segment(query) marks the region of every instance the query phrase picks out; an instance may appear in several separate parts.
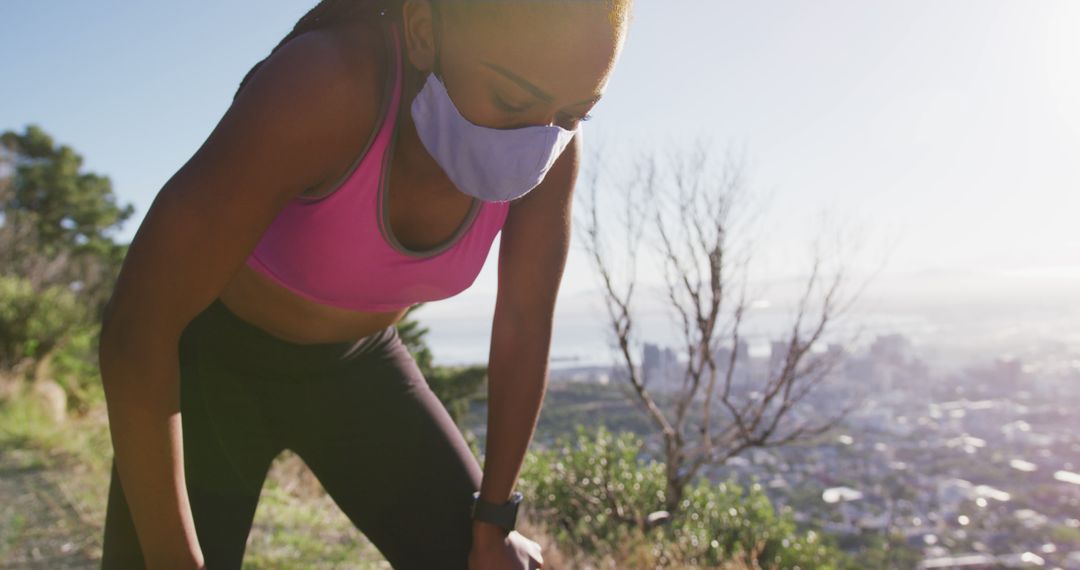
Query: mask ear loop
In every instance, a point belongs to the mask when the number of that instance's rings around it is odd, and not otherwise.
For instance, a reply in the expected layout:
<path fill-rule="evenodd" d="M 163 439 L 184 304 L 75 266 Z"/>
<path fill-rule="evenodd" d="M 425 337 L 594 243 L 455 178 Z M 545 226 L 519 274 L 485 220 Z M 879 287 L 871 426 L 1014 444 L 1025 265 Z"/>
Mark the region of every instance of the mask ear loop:
<path fill-rule="evenodd" d="M 431 6 L 432 14 L 433 33 L 436 51 L 434 58 L 433 68 L 432 72 L 445 84 L 444 77 L 442 73 L 441 66 L 442 37 L 441 32 L 443 21 L 439 0 L 428 0 Z"/>

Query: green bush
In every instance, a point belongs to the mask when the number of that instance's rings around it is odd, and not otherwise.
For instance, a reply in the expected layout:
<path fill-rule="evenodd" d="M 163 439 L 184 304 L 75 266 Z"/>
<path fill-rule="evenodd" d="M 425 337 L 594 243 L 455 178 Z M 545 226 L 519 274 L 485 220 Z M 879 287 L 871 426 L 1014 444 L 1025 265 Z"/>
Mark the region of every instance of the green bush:
<path fill-rule="evenodd" d="M 651 546 L 652 564 L 662 567 L 685 564 L 718 568 L 736 559 L 750 567 L 827 569 L 844 567 L 847 559 L 834 544 L 815 531 L 799 532 L 788 510 L 777 514 L 761 486 L 756 483 L 745 489 L 732 481 L 714 484 L 703 478 L 686 489 L 682 502 L 668 523 L 648 528 L 642 523 L 650 513 L 663 509 L 666 491 L 665 464 L 652 460 L 639 460 L 643 442 L 633 433 L 614 434 L 602 425 L 592 435 L 578 425 L 574 444 L 561 437 L 553 450 L 529 453 L 523 466 L 520 487 L 530 501 L 529 515 L 545 523 L 558 546 L 593 556 L 614 556 L 635 548 L 626 541 L 645 541 Z"/>
<path fill-rule="evenodd" d="M 62 286 L 51 286 L 36 292 L 28 279 L 0 274 L 0 367 L 12 368 L 24 359 L 39 359 L 47 355 L 61 344 L 73 324 L 85 321 L 85 308 L 80 305 L 74 292 Z"/>
<path fill-rule="evenodd" d="M 98 359 L 98 337 L 101 327 L 95 323 L 73 326 L 66 339 L 54 354 L 51 365 L 51 374 L 54 380 L 60 384 L 68 395 L 68 408 L 82 415 L 91 410 L 93 406 L 104 401 L 104 391 L 101 383 Z"/>

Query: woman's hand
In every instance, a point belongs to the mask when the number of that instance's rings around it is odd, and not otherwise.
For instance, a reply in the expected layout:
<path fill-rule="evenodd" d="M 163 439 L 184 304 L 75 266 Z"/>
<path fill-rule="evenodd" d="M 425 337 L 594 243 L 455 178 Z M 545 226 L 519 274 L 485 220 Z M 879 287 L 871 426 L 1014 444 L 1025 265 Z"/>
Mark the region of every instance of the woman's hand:
<path fill-rule="evenodd" d="M 540 544 L 525 537 L 516 531 L 512 531 L 507 534 L 497 526 L 480 521 L 473 521 L 473 541 L 468 562 L 468 570 L 533 570 L 544 567 Z"/>

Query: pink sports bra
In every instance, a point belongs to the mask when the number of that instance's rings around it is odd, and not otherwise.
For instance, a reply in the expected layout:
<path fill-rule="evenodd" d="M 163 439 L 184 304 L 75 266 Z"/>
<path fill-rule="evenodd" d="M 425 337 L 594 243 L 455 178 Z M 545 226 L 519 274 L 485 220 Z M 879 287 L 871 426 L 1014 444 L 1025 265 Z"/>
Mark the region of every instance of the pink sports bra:
<path fill-rule="evenodd" d="M 444 243 L 422 251 L 408 249 L 395 238 L 389 225 L 388 206 L 389 174 L 396 135 L 403 76 L 400 41 L 397 30 L 391 26 L 394 50 L 392 93 L 384 93 L 380 126 L 365 150 L 331 193 L 317 197 L 295 196 L 274 219 L 246 261 L 246 265 L 293 292 L 315 302 L 360 311 L 384 312 L 398 310 L 419 302 L 439 300 L 456 295 L 471 286 L 483 266 L 494 239 L 501 230 L 509 210 L 509 202 L 485 202 L 474 198 L 465 220 Z"/>

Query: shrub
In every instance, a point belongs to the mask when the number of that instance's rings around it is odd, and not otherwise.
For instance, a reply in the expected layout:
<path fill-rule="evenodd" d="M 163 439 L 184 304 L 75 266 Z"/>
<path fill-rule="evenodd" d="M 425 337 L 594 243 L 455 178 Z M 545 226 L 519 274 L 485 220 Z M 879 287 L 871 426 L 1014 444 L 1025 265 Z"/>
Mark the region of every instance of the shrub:
<path fill-rule="evenodd" d="M 104 392 L 101 382 L 98 358 L 98 339 L 100 328 L 96 323 L 73 326 L 66 340 L 53 355 L 51 366 L 51 373 L 54 380 L 60 384 L 68 395 L 68 408 L 80 414 L 88 413 L 95 405 L 104 401 Z"/>
<path fill-rule="evenodd" d="M 85 311 L 71 290 L 61 286 L 51 286 L 36 292 L 28 279 L 0 274 L 0 347 L 0 368 L 12 369 L 26 359 L 37 360 L 47 356 L 63 342 L 71 325 L 85 321 Z"/>
<path fill-rule="evenodd" d="M 736 561 L 755 568 L 839 568 L 845 566 L 845 556 L 824 536 L 812 530 L 799 532 L 788 510 L 777 514 L 761 486 L 756 483 L 745 489 L 732 480 L 715 484 L 702 477 L 687 489 L 678 509 L 667 523 L 649 527 L 645 522 L 649 514 L 663 509 L 666 490 L 665 464 L 652 460 L 640 460 L 643 441 L 630 431 L 615 435 L 602 425 L 592 435 L 578 425 L 575 443 L 560 437 L 553 449 L 528 454 L 523 465 L 520 488 L 528 496 L 528 515 L 544 522 L 559 548 L 599 557 L 635 550 L 634 542 L 648 543 L 653 558 L 649 563 L 658 567 L 681 565 L 716 567 L 727 566 Z"/>

